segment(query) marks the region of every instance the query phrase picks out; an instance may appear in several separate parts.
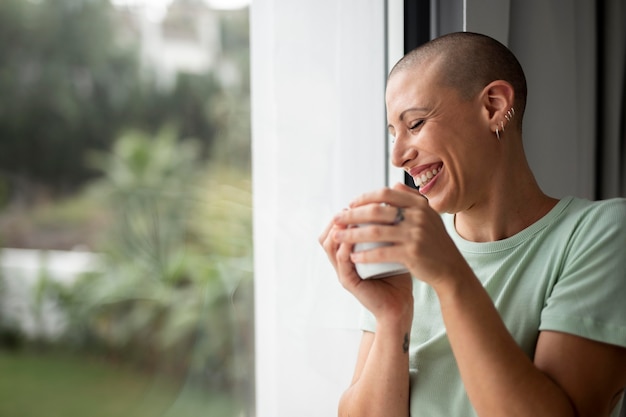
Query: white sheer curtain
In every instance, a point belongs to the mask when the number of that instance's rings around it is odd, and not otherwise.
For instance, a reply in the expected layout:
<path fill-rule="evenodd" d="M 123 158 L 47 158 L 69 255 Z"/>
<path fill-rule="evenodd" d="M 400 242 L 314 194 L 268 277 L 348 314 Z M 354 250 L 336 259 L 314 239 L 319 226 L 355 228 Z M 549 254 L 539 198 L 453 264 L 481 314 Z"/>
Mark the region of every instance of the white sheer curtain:
<path fill-rule="evenodd" d="M 256 417 L 315 417 L 336 415 L 339 397 L 350 383 L 361 333 L 358 328 L 359 304 L 341 285 L 317 239 L 333 216 L 361 192 L 385 186 L 385 151 L 386 127 L 384 111 L 385 51 L 385 27 L 383 2 L 376 0 L 253 0 L 251 7 L 252 133 L 254 212 L 256 363 Z"/>

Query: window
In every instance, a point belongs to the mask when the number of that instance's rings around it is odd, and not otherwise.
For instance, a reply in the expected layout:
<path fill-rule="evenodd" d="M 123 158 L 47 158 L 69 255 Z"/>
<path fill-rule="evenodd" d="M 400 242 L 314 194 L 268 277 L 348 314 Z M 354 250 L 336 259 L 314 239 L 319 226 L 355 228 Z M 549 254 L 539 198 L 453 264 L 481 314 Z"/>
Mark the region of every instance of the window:
<path fill-rule="evenodd" d="M 12 377 L 0 380 L 0 392 L 11 401 L 0 401 L 0 415 L 40 415 L 51 409 L 66 416 L 249 416 L 254 414 L 254 366 L 248 9 L 246 1 L 230 2 L 195 0 L 5 0 L 0 3 L 0 95 L 0 277 L 0 371 Z"/>

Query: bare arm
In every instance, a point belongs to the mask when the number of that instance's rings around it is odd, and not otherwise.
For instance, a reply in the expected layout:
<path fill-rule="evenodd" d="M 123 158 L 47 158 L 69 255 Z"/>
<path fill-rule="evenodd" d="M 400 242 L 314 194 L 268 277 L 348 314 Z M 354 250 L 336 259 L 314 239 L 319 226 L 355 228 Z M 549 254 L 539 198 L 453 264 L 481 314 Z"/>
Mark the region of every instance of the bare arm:
<path fill-rule="evenodd" d="M 404 336 L 400 337 L 387 335 L 383 329 L 380 333 L 364 332 L 362 339 L 352 382 L 350 386 L 344 393 L 339 404 L 339 416 L 396 416 L 400 417 L 409 416 L 409 390 L 408 357 Z"/>
<path fill-rule="evenodd" d="M 450 287 L 443 285 L 437 288 L 451 345 L 470 399 L 479 416 L 510 416 L 557 417 L 562 416 L 593 417 L 608 416 L 626 385 L 626 349 L 556 332 L 541 332 L 537 346 L 534 364 L 518 347 L 501 320 L 489 297 L 477 280 L 471 279 L 455 280 L 455 285 Z"/>
<path fill-rule="evenodd" d="M 361 417 L 376 416 L 409 417 L 409 370 L 408 349 L 413 313 L 412 278 L 408 274 L 382 279 L 363 280 L 358 276 L 351 260 L 352 244 L 341 244 L 335 238 L 337 233 L 347 230 L 347 226 L 338 224 L 334 220 L 322 234 L 319 239 L 336 271 L 343 287 L 355 296 L 359 302 L 376 317 L 376 333 L 364 332 L 352 382 L 342 397 L 339 406 L 339 416 Z"/>

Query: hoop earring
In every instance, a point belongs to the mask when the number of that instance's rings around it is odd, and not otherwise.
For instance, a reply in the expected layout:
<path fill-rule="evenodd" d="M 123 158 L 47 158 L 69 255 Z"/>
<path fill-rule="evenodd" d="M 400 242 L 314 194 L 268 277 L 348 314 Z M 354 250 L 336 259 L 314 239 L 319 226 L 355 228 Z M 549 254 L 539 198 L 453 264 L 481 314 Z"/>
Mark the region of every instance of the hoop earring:
<path fill-rule="evenodd" d="M 499 130 L 496 126 L 495 133 L 496 134 L 498 141 L 502 140 L 500 138 Z"/>
<path fill-rule="evenodd" d="M 511 107 L 507 112 L 504 117 L 505 117 L 508 122 L 510 122 L 514 115 L 515 115 L 515 111 L 513 107 Z"/>

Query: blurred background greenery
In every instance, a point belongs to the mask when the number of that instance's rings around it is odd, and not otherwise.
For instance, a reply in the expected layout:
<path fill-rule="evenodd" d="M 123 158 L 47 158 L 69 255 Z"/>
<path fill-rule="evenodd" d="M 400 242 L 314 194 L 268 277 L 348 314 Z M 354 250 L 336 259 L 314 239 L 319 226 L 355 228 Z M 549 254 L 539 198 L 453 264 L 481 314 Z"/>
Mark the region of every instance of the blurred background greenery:
<path fill-rule="evenodd" d="M 138 3 L 103 0 L 1 0 L 0 9 L 0 243 L 3 266 L 0 270 L 0 416 L 254 416 L 254 354 L 251 196 L 248 9 L 216 10 L 203 0 L 172 0 L 159 17 L 143 15 L 147 8 Z M 89 266 L 63 276 L 67 261 L 55 261 L 68 253 L 89 256 Z M 18 262 L 23 253 L 36 254 Z"/>

